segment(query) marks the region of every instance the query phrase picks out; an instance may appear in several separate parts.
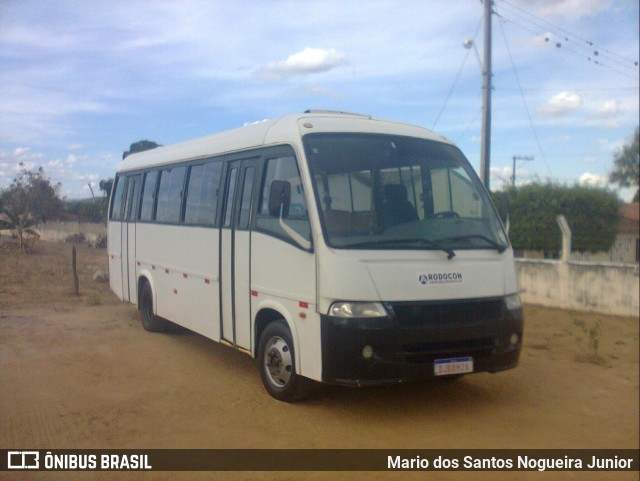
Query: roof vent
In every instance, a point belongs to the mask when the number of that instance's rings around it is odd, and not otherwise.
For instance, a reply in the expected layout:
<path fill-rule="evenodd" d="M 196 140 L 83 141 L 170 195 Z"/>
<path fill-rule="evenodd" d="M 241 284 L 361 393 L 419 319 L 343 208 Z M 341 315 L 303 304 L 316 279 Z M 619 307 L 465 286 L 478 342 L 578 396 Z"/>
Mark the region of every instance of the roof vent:
<path fill-rule="evenodd" d="M 328 114 L 341 115 L 359 117 L 371 119 L 370 115 L 356 113 L 340 111 L 330 110 L 312 109 L 308 109 L 303 112 L 309 114 Z"/>

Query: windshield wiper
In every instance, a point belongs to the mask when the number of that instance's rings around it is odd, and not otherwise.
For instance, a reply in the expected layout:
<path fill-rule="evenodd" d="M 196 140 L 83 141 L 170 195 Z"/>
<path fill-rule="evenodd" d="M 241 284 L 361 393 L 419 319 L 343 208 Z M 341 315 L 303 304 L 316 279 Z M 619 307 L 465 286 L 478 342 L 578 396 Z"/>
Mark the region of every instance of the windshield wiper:
<path fill-rule="evenodd" d="M 481 240 L 487 243 L 491 247 L 495 249 L 500 253 L 503 253 L 507 248 L 507 246 L 499 243 L 492 239 L 486 236 L 479 234 L 469 234 L 471 235 L 466 235 L 450 237 L 439 239 L 439 241 L 444 241 L 448 242 L 453 241 L 453 242 L 460 241 L 476 239 Z"/>
<path fill-rule="evenodd" d="M 381 246 L 387 245 L 408 244 L 421 244 L 436 249 L 444 251 L 449 256 L 446 258 L 451 259 L 456 255 L 453 249 L 445 247 L 437 242 L 422 238 L 403 238 L 399 239 L 381 239 L 365 241 L 342 246 L 347 248 L 358 247 Z"/>

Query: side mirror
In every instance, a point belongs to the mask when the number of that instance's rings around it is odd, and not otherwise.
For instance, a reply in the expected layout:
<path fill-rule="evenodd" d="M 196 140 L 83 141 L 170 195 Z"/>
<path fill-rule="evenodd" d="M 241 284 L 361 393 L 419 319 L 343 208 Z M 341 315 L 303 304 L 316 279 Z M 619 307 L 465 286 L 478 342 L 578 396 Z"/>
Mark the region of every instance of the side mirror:
<path fill-rule="evenodd" d="M 291 186 L 289 182 L 280 180 L 275 180 L 271 183 L 269 201 L 269 213 L 271 217 L 288 218 L 289 210 L 291 199 Z"/>
<path fill-rule="evenodd" d="M 284 221 L 288 216 L 291 200 L 291 185 L 288 181 L 275 180 L 271 183 L 269 199 L 269 212 L 270 216 L 279 218 L 279 225 L 288 236 L 303 249 L 310 250 L 312 246 L 311 242 L 303 237 Z"/>

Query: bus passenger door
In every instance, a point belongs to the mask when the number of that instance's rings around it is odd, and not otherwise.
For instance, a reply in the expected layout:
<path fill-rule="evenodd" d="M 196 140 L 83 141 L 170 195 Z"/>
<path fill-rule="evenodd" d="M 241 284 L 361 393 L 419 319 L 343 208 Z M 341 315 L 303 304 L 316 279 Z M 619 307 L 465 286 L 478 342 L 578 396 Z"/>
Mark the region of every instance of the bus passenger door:
<path fill-rule="evenodd" d="M 251 350 L 250 269 L 251 233 L 249 229 L 253 202 L 256 167 L 255 159 L 229 162 L 225 184 L 225 202 L 221 229 L 220 254 L 221 318 L 221 338 L 241 348 Z"/>
<path fill-rule="evenodd" d="M 122 282 L 123 300 L 137 304 L 136 253 L 136 220 L 138 209 L 142 175 L 134 175 L 127 178 L 124 216 L 122 224 L 122 256 L 121 260 L 122 264 Z"/>

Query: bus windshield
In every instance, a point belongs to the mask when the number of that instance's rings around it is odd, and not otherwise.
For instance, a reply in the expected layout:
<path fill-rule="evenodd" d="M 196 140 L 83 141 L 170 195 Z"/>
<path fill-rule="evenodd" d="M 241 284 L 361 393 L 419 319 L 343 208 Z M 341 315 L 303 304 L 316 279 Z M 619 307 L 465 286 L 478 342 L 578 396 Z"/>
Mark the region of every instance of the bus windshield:
<path fill-rule="evenodd" d="M 306 135 L 303 139 L 306 155 L 309 163 L 326 242 L 332 247 L 360 249 L 420 249 L 443 250 L 453 257 L 455 249 L 494 249 L 502 252 L 508 247 L 508 241 L 496 212 L 477 176 L 459 149 L 449 144 L 418 138 L 391 135 L 322 133 Z"/>

